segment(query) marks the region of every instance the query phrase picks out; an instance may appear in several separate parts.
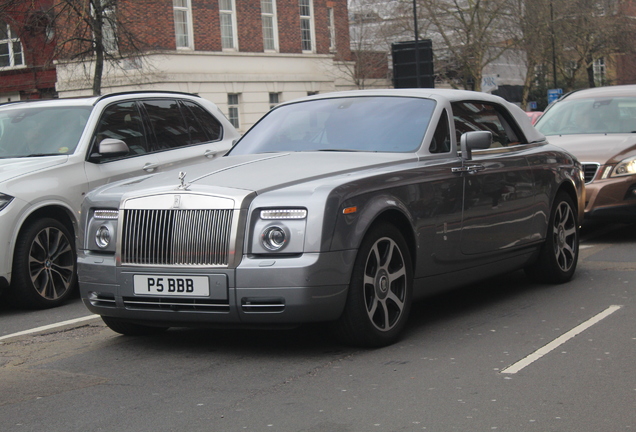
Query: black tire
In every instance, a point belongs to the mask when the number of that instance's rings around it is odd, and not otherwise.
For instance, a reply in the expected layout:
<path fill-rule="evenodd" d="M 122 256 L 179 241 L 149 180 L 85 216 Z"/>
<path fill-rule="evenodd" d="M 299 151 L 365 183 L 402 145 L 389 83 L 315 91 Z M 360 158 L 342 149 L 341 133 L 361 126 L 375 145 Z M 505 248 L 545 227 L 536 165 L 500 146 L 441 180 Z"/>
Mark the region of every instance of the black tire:
<path fill-rule="evenodd" d="M 101 318 L 108 327 L 112 330 L 123 335 L 132 336 L 142 336 L 158 334 L 166 331 L 169 327 L 160 327 L 148 326 L 134 323 L 121 318 L 102 316 Z"/>
<path fill-rule="evenodd" d="M 77 257 L 74 237 L 64 224 L 52 218 L 42 218 L 34 221 L 24 227 L 17 240 L 14 256 L 10 294 L 15 303 L 22 307 L 33 309 L 44 309 L 58 306 L 67 300 L 76 289 L 77 284 L 76 267 Z"/>
<path fill-rule="evenodd" d="M 412 282 L 413 272 L 409 249 L 400 231 L 392 224 L 382 223 L 374 226 L 364 238 L 355 261 L 344 311 L 339 320 L 334 323 L 334 329 L 338 338 L 348 344 L 365 347 L 380 347 L 392 344 L 397 341 L 407 321 L 412 301 Z"/>
<path fill-rule="evenodd" d="M 562 191 L 557 194 L 551 210 L 546 240 L 542 246 L 537 261 L 525 269 L 526 274 L 534 281 L 546 283 L 558 284 L 568 282 L 573 276 L 577 265 L 579 254 L 579 230 L 577 212 L 577 208 L 568 194 Z"/>

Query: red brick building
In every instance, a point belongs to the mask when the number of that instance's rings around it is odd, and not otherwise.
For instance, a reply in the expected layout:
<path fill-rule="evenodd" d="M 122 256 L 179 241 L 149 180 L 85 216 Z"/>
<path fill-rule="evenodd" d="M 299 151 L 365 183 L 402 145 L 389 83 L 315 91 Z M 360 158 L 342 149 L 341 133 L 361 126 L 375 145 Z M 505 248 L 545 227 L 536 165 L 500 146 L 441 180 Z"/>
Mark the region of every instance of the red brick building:
<path fill-rule="evenodd" d="M 54 36 L 50 18 L 47 12 L 51 2 L 44 0 L 27 3 L 21 7 L 10 8 L 0 15 L 0 103 L 15 100 L 48 98 L 55 97 L 56 71 L 52 63 L 54 48 Z"/>
<path fill-rule="evenodd" d="M 124 52 L 124 58 L 106 64 L 101 93 L 138 89 L 180 90 L 198 94 L 218 104 L 240 130 L 244 131 L 276 103 L 310 94 L 350 87 L 342 62 L 350 61 L 347 0 L 118 0 L 115 12 L 119 29 L 104 28 L 105 38 L 118 34 L 110 43 L 115 51 Z M 61 97 L 91 94 L 91 61 L 69 61 L 69 52 L 59 58 L 57 90 Z M 119 37 L 124 28 L 133 35 L 138 52 L 131 52 L 129 41 Z M 126 58 L 126 51 L 133 56 Z"/>

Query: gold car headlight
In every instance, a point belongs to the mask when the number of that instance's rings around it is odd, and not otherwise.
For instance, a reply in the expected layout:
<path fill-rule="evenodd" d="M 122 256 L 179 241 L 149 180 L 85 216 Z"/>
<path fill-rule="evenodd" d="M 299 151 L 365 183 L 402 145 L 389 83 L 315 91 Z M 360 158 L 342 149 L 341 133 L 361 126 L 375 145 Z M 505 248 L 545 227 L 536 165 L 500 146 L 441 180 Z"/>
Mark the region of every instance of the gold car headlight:
<path fill-rule="evenodd" d="M 615 166 L 612 172 L 611 177 L 616 177 L 623 176 L 632 175 L 636 174 L 636 155 L 631 157 L 623 160 Z"/>

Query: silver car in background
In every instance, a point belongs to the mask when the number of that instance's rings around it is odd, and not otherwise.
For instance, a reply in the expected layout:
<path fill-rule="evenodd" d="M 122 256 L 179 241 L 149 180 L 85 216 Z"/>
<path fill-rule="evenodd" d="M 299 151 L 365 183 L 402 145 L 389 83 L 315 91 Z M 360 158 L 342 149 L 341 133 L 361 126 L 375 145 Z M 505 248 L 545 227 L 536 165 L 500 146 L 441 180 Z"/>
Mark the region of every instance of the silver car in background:
<path fill-rule="evenodd" d="M 116 332 L 132 335 L 161 331 L 172 326 L 295 325 L 308 322 L 326 322 L 344 342 L 364 346 L 383 346 L 397 341 L 404 327 L 413 301 L 431 294 L 523 267 L 532 278 L 549 283 L 564 283 L 573 276 L 578 258 L 579 229 L 585 200 L 581 165 L 568 153 L 550 144 L 532 126 L 524 111 L 498 97 L 467 91 L 422 89 L 359 91 L 315 96 L 278 105 L 248 131 L 225 157 L 182 170 L 110 184 L 91 192 L 84 201 L 78 246 L 80 289 L 84 304 Z"/>

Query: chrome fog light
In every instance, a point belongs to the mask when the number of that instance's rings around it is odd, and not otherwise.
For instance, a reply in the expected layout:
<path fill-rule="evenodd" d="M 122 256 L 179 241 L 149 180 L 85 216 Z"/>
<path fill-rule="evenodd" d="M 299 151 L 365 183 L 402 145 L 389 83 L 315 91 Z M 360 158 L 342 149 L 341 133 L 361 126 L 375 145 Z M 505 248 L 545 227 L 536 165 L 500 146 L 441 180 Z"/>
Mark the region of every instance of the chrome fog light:
<path fill-rule="evenodd" d="M 111 239 L 110 229 L 107 226 L 103 225 L 98 228 L 95 237 L 95 242 L 99 248 L 105 248 L 109 246 Z"/>

